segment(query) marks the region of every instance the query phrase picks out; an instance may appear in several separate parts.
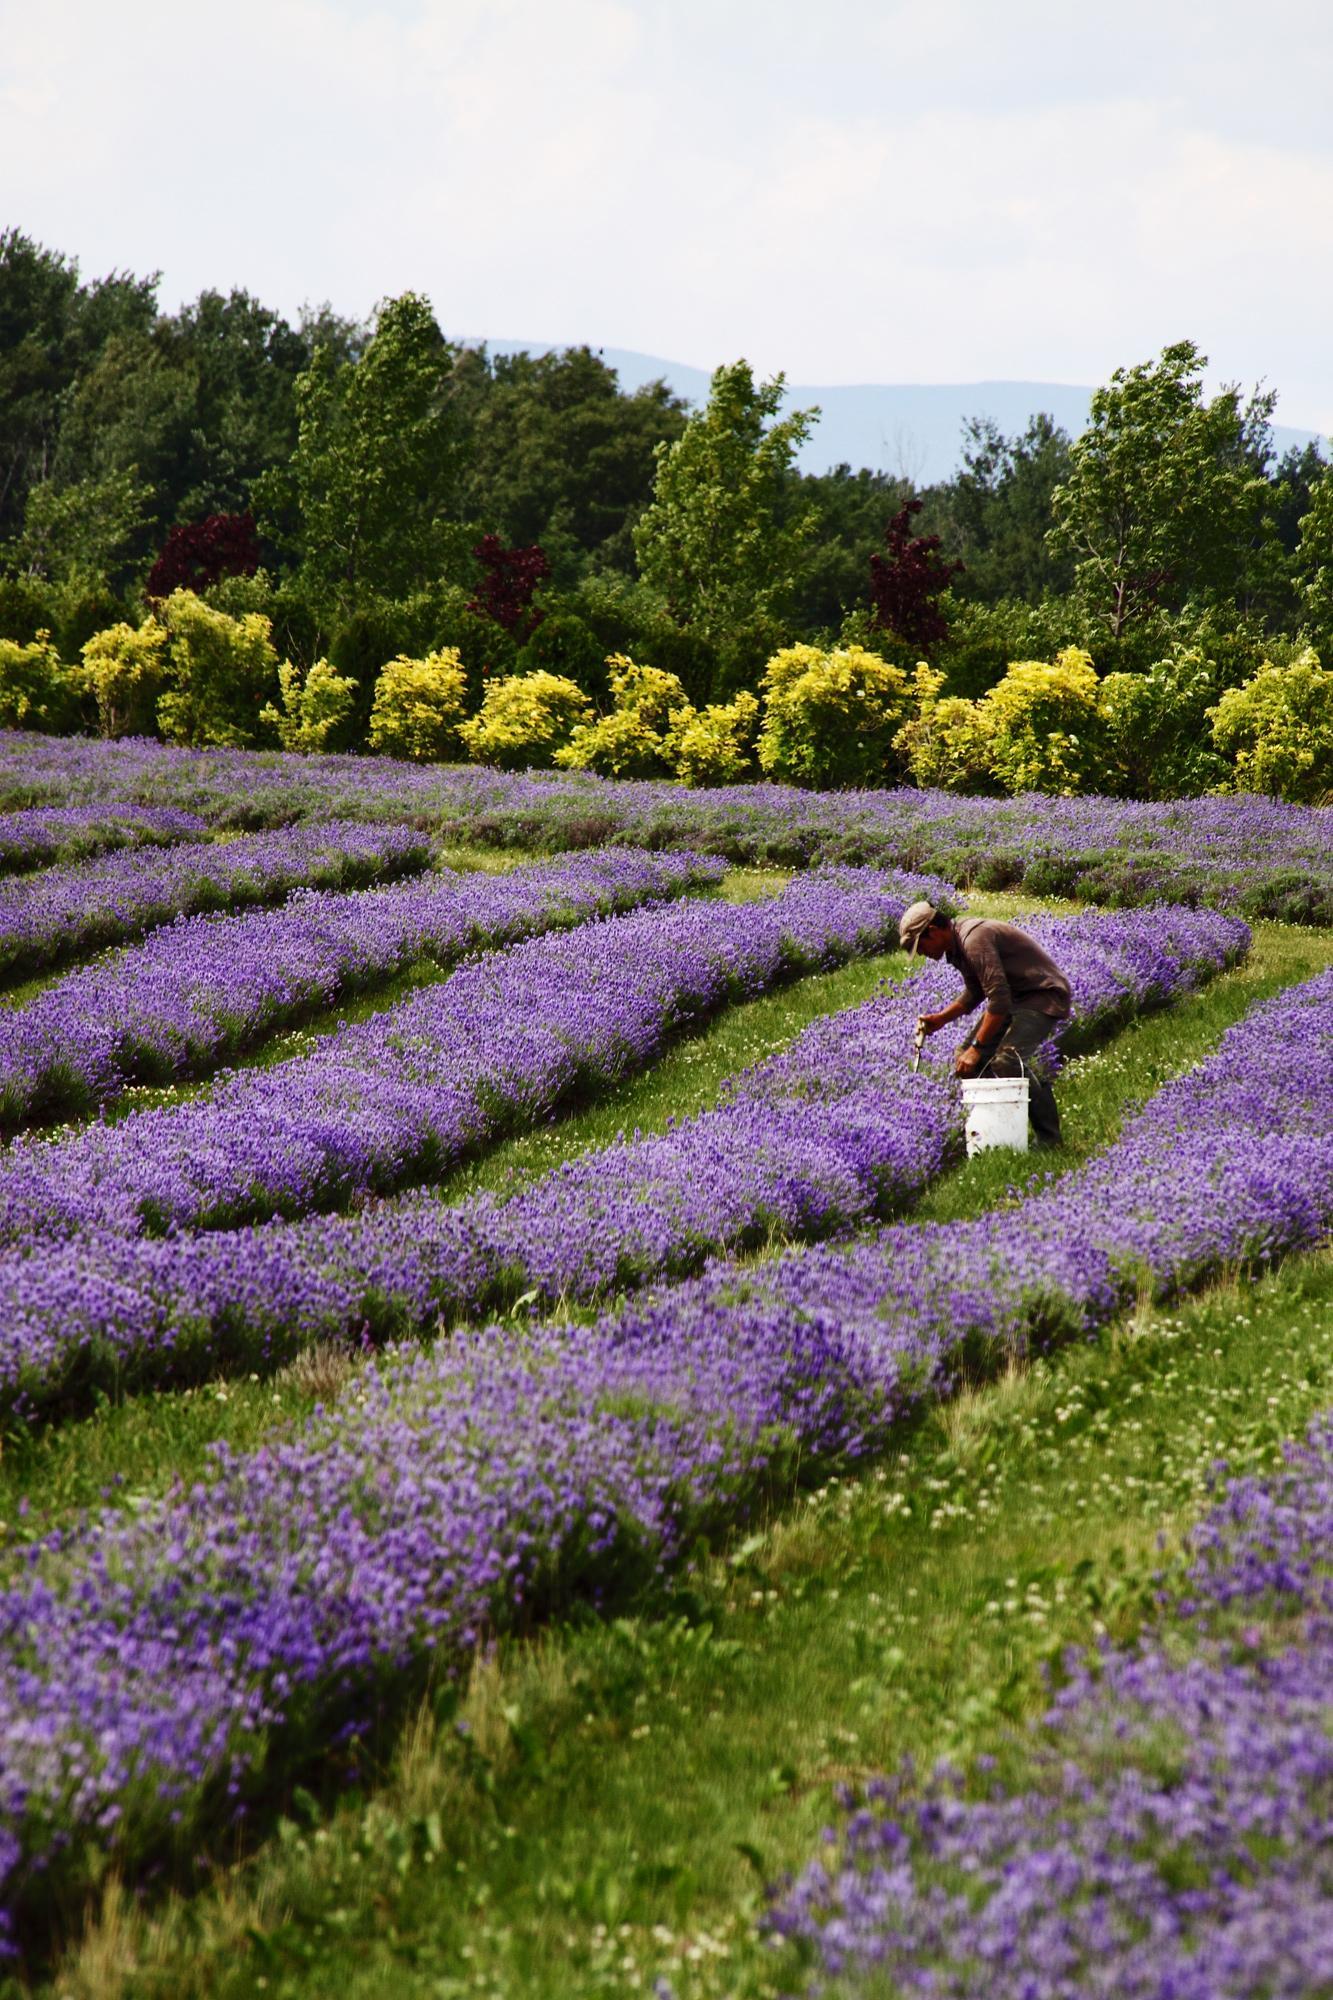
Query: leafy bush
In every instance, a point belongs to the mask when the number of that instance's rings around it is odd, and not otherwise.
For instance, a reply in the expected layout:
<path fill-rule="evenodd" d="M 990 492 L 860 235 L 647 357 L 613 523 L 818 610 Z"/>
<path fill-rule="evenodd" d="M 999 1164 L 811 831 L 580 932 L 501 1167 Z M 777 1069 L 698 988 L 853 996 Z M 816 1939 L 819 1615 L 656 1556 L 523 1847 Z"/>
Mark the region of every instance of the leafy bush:
<path fill-rule="evenodd" d="M 369 729 L 370 746 L 373 750 L 420 760 L 445 759 L 456 749 L 459 725 L 465 709 L 467 677 L 457 649 L 449 646 L 417 660 L 401 655 L 387 663 L 376 680 Z"/>
<path fill-rule="evenodd" d="M 1199 795 L 1226 776 L 1223 762 L 1211 745 L 1207 716 L 1220 691 L 1216 667 L 1198 647 L 1180 648 L 1142 673 L 1111 673 L 1101 681 L 1100 704 L 1106 727 L 1108 759 L 1115 789 L 1131 797 L 1158 798 Z"/>
<path fill-rule="evenodd" d="M 358 689 L 355 679 L 338 675 L 325 657 L 315 661 L 305 675 L 288 660 L 278 668 L 281 707 L 270 703 L 261 712 L 260 722 L 275 731 L 282 749 L 310 754 L 341 746 L 337 740 L 346 733 L 354 711 Z"/>
<path fill-rule="evenodd" d="M 909 680 L 902 668 L 855 644 L 828 651 L 798 644 L 775 653 L 763 674 L 764 720 L 758 743 L 759 762 L 767 775 L 822 787 L 881 783 L 897 769 L 893 741 L 906 717 Z"/>
<path fill-rule="evenodd" d="M 680 678 L 661 669 L 636 663 L 626 655 L 611 655 L 607 662 L 614 707 L 609 714 L 575 729 L 567 745 L 555 754 L 555 762 L 564 769 L 591 769 L 603 775 L 624 778 L 658 777 L 672 773 L 670 738 L 673 713 L 688 706 Z"/>
<path fill-rule="evenodd" d="M 164 686 L 168 668 L 168 632 L 151 614 L 136 628 L 123 620 L 93 635 L 82 647 L 81 680 L 96 702 L 100 731 L 105 738 L 150 733 L 155 727 L 157 702 Z"/>
<path fill-rule="evenodd" d="M 917 785 L 966 793 L 986 792 L 994 783 L 993 734 L 984 705 L 962 696 L 943 694 L 946 676 L 921 662 L 913 679 L 918 714 L 902 726 L 895 738 L 895 750 Z"/>
<path fill-rule="evenodd" d="M 578 726 L 591 719 L 591 704 L 574 680 L 541 670 L 509 676 L 489 682 L 478 716 L 460 725 L 458 734 L 469 756 L 479 762 L 507 769 L 548 767 Z"/>
<path fill-rule="evenodd" d="M 548 612 L 519 652 L 515 671 L 523 675 L 542 672 L 570 681 L 596 700 L 607 691 L 606 648 L 588 624 L 574 612 L 557 609 Z"/>
<path fill-rule="evenodd" d="M 1032 790 L 1068 795 L 1096 788 L 1104 773 L 1104 728 L 1099 705 L 1099 681 L 1090 656 L 1080 648 L 1066 647 L 1051 662 L 1023 661 L 1011 663 L 1005 676 L 979 703 L 980 719 L 991 740 L 991 762 L 997 779 L 1012 794 Z"/>
<path fill-rule="evenodd" d="M 752 770 L 752 756 L 759 715 L 759 700 L 750 692 L 742 692 L 729 704 L 709 704 L 700 711 L 687 704 L 673 712 L 666 747 L 678 780 L 689 785 L 718 785 L 735 783 Z"/>
<path fill-rule="evenodd" d="M 169 636 L 168 686 L 156 705 L 159 724 L 168 741 L 193 747 L 217 746 L 246 747 L 255 741 L 261 707 L 275 680 L 278 659 L 272 644 L 270 619 L 259 611 L 233 617 L 210 606 L 192 592 L 182 589 L 173 592 L 161 606 L 158 615 Z"/>
<path fill-rule="evenodd" d="M 1271 794 L 1295 802 L 1320 803 L 1333 799 L 1333 672 L 1322 668 L 1313 648 L 1307 647 L 1286 666 L 1265 661 L 1256 676 L 1243 687 L 1228 690 L 1209 712 L 1215 748 L 1234 763 L 1234 777 L 1217 789 Z"/>
<path fill-rule="evenodd" d="M 78 725 L 78 689 L 74 675 L 64 666 L 48 632 L 42 629 L 27 645 L 8 639 L 0 640 L 0 726 L 60 732 Z"/>

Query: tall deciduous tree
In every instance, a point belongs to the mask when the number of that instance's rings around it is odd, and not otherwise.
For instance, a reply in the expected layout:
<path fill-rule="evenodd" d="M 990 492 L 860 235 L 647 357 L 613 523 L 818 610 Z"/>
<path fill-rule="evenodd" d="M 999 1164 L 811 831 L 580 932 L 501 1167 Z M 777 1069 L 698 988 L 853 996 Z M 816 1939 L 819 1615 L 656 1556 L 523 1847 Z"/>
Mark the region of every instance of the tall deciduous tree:
<path fill-rule="evenodd" d="M 1069 558 L 1054 559 L 1047 545 L 1053 491 L 1069 476 L 1071 444 L 1068 435 L 1047 413 L 1036 413 L 1022 433 L 1007 437 L 988 417 L 973 417 L 964 424 L 962 467 L 952 483 L 939 492 L 935 509 L 946 546 L 967 564 L 958 594 L 990 603 L 1002 598 L 1038 599 L 1045 590 L 1065 591 L 1073 578 Z"/>
<path fill-rule="evenodd" d="M 1247 602 L 1276 544 L 1271 521 L 1272 490 L 1265 475 L 1273 394 L 1256 392 L 1244 408 L 1234 384 L 1206 402 L 1201 388 L 1206 356 L 1186 340 L 1166 348 L 1158 361 L 1115 371 L 1109 384 L 1093 394 L 1089 427 L 1071 449 L 1068 478 L 1054 491 L 1050 552 L 1073 560 L 1075 591 L 1115 640 L 1159 608 L 1176 608 L 1187 600 Z"/>
<path fill-rule="evenodd" d="M 450 386 L 456 351 L 445 342 L 426 298 L 408 292 L 380 308 L 373 336 L 358 361 L 342 364 L 331 348 L 320 344 L 296 386 L 299 428 L 290 479 L 300 517 L 303 577 L 316 601 L 346 614 L 369 596 L 403 596 L 439 575 L 446 528 L 456 488 L 461 426 Z M 256 500 L 262 528 L 269 512 L 282 512 L 286 481 L 275 475 L 257 483 Z"/>
<path fill-rule="evenodd" d="M 678 440 L 658 446 L 654 497 L 633 532 L 642 578 L 663 600 L 676 622 L 716 644 L 744 621 L 773 613 L 797 586 L 815 519 L 815 509 L 802 496 L 792 460 L 820 413 L 815 409 L 795 411 L 779 419 L 784 376 L 757 385 L 745 360 L 715 371 L 707 405 L 691 417 Z"/>

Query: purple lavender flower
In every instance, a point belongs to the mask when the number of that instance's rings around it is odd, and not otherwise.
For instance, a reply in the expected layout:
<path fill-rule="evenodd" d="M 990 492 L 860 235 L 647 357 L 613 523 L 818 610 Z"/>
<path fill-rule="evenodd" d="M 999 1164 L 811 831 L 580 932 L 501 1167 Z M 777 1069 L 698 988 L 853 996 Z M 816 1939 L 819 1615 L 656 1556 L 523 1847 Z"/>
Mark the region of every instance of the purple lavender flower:
<path fill-rule="evenodd" d="M 932 1041 L 926 1072 L 913 1076 L 904 1063 L 917 1013 L 940 1005 L 956 980 L 947 968 L 925 964 L 869 1002 L 816 1021 L 787 1049 L 736 1078 L 719 1109 L 579 1157 L 502 1204 L 484 1195 L 452 1208 L 420 1194 L 378 1203 L 354 1215 L 146 1242 L 120 1231 L 0 1259 L 0 1408 L 14 1404 L 26 1416 L 77 1404 L 95 1385 L 124 1390 L 276 1362 L 310 1340 L 414 1333 L 496 1311 L 524 1292 L 549 1305 L 565 1297 L 583 1300 L 696 1268 L 707 1254 L 763 1241 L 770 1234 L 818 1239 L 906 1205 L 960 1147 L 958 1094 L 946 1076 L 961 1027 Z M 1030 927 L 1070 971 L 1075 1001 L 1068 1032 L 1084 1039 L 1147 1007 L 1167 1002 L 1245 951 L 1249 933 L 1238 919 L 1170 909 L 1036 921 Z M 504 884 L 492 884 L 493 912 L 510 909 Z M 914 885 L 893 889 L 888 908 L 900 911 Z M 732 913 L 722 928 L 742 938 L 747 920 Z M 818 877 L 806 902 L 822 903 Z M 606 879 L 586 860 L 590 882 Z"/>
<path fill-rule="evenodd" d="M 303 885 L 351 887 L 425 868 L 434 848 L 429 837 L 407 828 L 346 821 L 296 827 L 221 843 L 139 847 L 0 881 L 0 978 L 12 979 L 108 945 L 132 939 L 187 912 L 274 901 Z"/>
<path fill-rule="evenodd" d="M 901 1781 L 878 1782 L 842 1826 L 836 1845 L 783 1893 L 770 1915 L 774 1932 L 800 1943 L 822 1973 L 819 1992 L 885 1990 L 1016 2000 L 1229 2000 L 1264 1994 L 1297 1999 L 1333 1988 L 1333 1864 L 1328 1837 L 1333 1795 L 1333 1584 L 1327 1560 L 1333 1526 L 1333 1415 L 1322 1415 L 1277 1478 L 1240 1480 L 1195 1532 L 1191 1596 L 1133 1648 L 1103 1647 L 1059 1695 L 1033 1748 L 1036 1776 L 1029 1790 L 971 1800 L 946 1783 L 917 1794 Z M 1182 1658 L 1181 1617 L 1192 1642 Z"/>

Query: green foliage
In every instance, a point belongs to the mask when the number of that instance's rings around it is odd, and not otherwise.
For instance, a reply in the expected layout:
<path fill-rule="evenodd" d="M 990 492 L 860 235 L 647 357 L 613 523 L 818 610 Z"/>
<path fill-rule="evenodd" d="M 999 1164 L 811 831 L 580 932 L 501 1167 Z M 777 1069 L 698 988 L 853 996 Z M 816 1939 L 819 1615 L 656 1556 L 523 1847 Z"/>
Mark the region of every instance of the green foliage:
<path fill-rule="evenodd" d="M 472 760 L 506 769 L 549 767 L 580 725 L 589 722 L 592 712 L 588 697 L 574 680 L 540 669 L 496 679 L 488 684 L 479 714 L 458 728 L 459 737 Z"/>
<path fill-rule="evenodd" d="M 280 706 L 270 703 L 260 712 L 260 723 L 276 732 L 282 750 L 311 753 L 346 747 L 345 737 L 354 712 L 358 690 L 356 680 L 339 675 L 326 658 L 317 659 L 305 674 L 288 660 L 278 668 Z"/>
<path fill-rule="evenodd" d="M 1103 725 L 1098 703 L 1099 683 L 1091 658 L 1084 650 L 1070 646 L 1057 654 L 1053 662 L 1023 661 L 1012 663 L 1005 676 L 979 703 L 982 723 L 991 740 L 991 765 L 1002 786 L 1013 795 L 1028 790 L 1067 794 L 1096 789 L 1104 770 Z"/>
<path fill-rule="evenodd" d="M 678 779 L 689 786 L 734 784 L 751 773 L 760 709 L 758 698 L 744 690 L 729 704 L 709 704 L 699 711 L 687 704 L 672 712 L 666 750 Z"/>
<path fill-rule="evenodd" d="M 1188 598 L 1245 602 L 1250 587 L 1263 583 L 1276 538 L 1271 516 L 1272 494 L 1263 473 L 1273 395 L 1256 395 L 1243 410 L 1235 386 L 1205 404 L 1201 387 L 1206 358 L 1187 340 L 1165 348 L 1158 362 L 1118 370 L 1093 396 L 1089 427 L 1071 449 L 1068 477 L 1052 494 L 1054 522 L 1047 542 L 1053 559 L 1073 561 L 1075 592 L 1114 639 L 1162 605 L 1179 606 Z"/>
<path fill-rule="evenodd" d="M 375 684 L 368 737 L 372 750 L 419 760 L 444 760 L 455 752 L 466 699 L 467 675 L 455 647 L 438 650 L 420 659 L 400 656 L 386 663 Z"/>
<path fill-rule="evenodd" d="M 947 592 L 940 603 L 949 624 L 949 636 L 935 652 L 932 661 L 947 678 L 950 696 L 980 696 L 1002 679 L 1012 660 L 1047 659 L 1068 645 L 1091 647 L 1096 625 L 1073 596 L 1045 596 L 1033 604 L 1016 597 L 1004 597 L 993 603 L 978 602 Z"/>
<path fill-rule="evenodd" d="M 137 628 L 121 621 L 95 634 L 82 646 L 82 681 L 95 700 L 101 733 L 105 738 L 152 733 L 155 725 L 157 701 L 166 681 L 168 632 L 151 613 Z"/>
<path fill-rule="evenodd" d="M 78 726 L 78 684 L 72 672 L 64 666 L 48 631 L 40 631 L 27 645 L 8 639 L 0 640 L 0 727 L 61 732 Z"/>
<path fill-rule="evenodd" d="M 1106 727 L 1108 755 L 1116 790 L 1139 799 L 1201 795 L 1225 775 L 1223 763 L 1211 745 L 1207 714 L 1223 688 L 1217 665 L 1199 645 L 1179 647 L 1144 673 L 1111 673 L 1101 682 L 1100 705 Z"/>
<path fill-rule="evenodd" d="M 1301 519 L 1295 561 L 1295 572 L 1303 609 L 1319 639 L 1327 646 L 1333 646 L 1333 468 L 1326 468 L 1311 489 L 1309 510 Z"/>
<path fill-rule="evenodd" d="M 1219 789 L 1264 793 L 1299 802 L 1321 804 L 1333 802 L 1333 672 L 1321 667 L 1315 650 L 1308 647 L 1286 666 L 1265 661 L 1254 679 L 1242 687 L 1228 690 L 1210 713 L 1214 745 L 1234 764 L 1234 777 Z"/>
<path fill-rule="evenodd" d="M 194 593 L 183 589 L 173 592 L 159 608 L 158 617 L 169 635 L 168 686 L 157 704 L 158 723 L 166 740 L 191 747 L 248 746 L 256 741 L 261 709 L 272 687 L 278 664 L 268 616 L 254 611 L 235 618 L 213 608 Z"/>
<path fill-rule="evenodd" d="M 771 777 L 823 787 L 889 782 L 897 772 L 893 741 L 906 716 L 909 683 L 902 668 L 855 644 L 826 651 L 814 646 L 788 646 L 774 655 L 763 674 L 764 712 L 757 753 L 764 772 Z"/>
<path fill-rule="evenodd" d="M 17 553 L 32 573 L 61 584 L 76 579 L 126 581 L 147 545 L 144 532 L 152 517 L 152 490 L 130 469 L 61 486 L 50 480 L 32 487 Z"/>
<path fill-rule="evenodd" d="M 548 611 L 517 655 L 516 671 L 523 675 L 541 671 L 573 682 L 587 694 L 595 698 L 602 696 L 607 689 L 606 648 L 586 621 L 573 610 Z"/>
<path fill-rule="evenodd" d="M 607 662 L 614 705 L 610 713 L 575 729 L 568 743 L 555 754 L 555 763 L 565 769 L 590 769 L 608 777 L 647 778 L 668 775 L 672 769 L 670 735 L 674 713 L 687 707 L 683 686 L 677 676 L 657 667 L 639 665 L 625 655 L 612 655 Z"/>
<path fill-rule="evenodd" d="M 659 445 L 653 500 L 634 528 L 634 544 L 643 580 L 662 600 L 676 624 L 698 632 L 715 645 L 748 617 L 779 611 L 796 588 L 815 523 L 814 509 L 803 498 L 791 464 L 818 411 L 799 411 L 779 420 L 784 377 L 756 386 L 750 366 L 742 361 L 714 372 L 708 405 L 691 416 L 678 440 Z"/>
<path fill-rule="evenodd" d="M 272 516 L 280 520 L 294 494 L 303 538 L 302 571 L 314 600 L 347 614 L 369 596 L 402 597 L 439 571 L 447 544 L 446 524 L 456 489 L 460 431 L 450 385 L 455 353 L 444 341 L 427 300 L 412 292 L 382 306 L 373 336 L 358 361 L 341 363 L 331 347 L 319 346 L 295 388 L 300 429 L 290 471 L 258 482 L 254 497 L 262 528 Z"/>
<path fill-rule="evenodd" d="M 991 604 L 1007 598 L 1034 602 L 1046 594 L 1067 592 L 1074 577 L 1068 556 L 1054 557 L 1046 542 L 1053 492 L 1070 475 L 1070 437 L 1047 413 L 1034 414 L 1023 433 L 1007 438 L 990 418 L 976 417 L 965 423 L 962 471 L 940 495 L 940 504 L 929 512 L 923 526 L 941 533 L 950 556 L 960 558 L 966 566 L 955 588 L 958 596 Z"/>
<path fill-rule="evenodd" d="M 0 576 L 0 637 L 26 642 L 32 639 L 40 629 L 53 630 L 56 622 L 54 611 L 56 593 L 45 580 L 26 574 Z"/>
<path fill-rule="evenodd" d="M 946 676 L 922 662 L 916 669 L 913 688 L 917 712 L 897 733 L 894 747 L 917 785 L 966 793 L 990 791 L 994 782 L 993 735 L 984 705 L 961 695 L 945 694 Z"/>
<path fill-rule="evenodd" d="M 553 579 L 560 587 L 575 583 L 592 557 L 602 567 L 629 570 L 633 565 L 632 527 L 651 497 L 657 443 L 677 439 L 685 424 L 685 409 L 662 381 L 649 384 L 632 395 L 621 395 L 615 372 L 585 346 L 545 355 L 496 356 L 478 389 L 463 501 L 467 515 L 495 526 L 512 546 L 540 544 L 551 562 Z M 543 658 L 531 664 L 561 674 L 567 669 Z"/>

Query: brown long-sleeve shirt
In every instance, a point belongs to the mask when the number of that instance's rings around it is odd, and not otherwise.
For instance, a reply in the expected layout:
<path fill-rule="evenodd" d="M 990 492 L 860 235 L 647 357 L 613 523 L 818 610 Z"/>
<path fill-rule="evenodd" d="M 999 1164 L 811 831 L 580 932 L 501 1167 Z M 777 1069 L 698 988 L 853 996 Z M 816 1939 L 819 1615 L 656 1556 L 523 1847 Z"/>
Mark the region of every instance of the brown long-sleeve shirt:
<path fill-rule="evenodd" d="M 1032 1006 L 1058 1020 L 1070 1013 L 1071 993 L 1069 982 L 1050 957 L 1026 934 L 1011 924 L 988 919 L 961 917 L 954 924 L 956 942 L 951 942 L 945 957 L 963 976 L 969 1011 L 985 1000 L 990 1011 L 1010 1018 L 1019 1006 Z"/>

